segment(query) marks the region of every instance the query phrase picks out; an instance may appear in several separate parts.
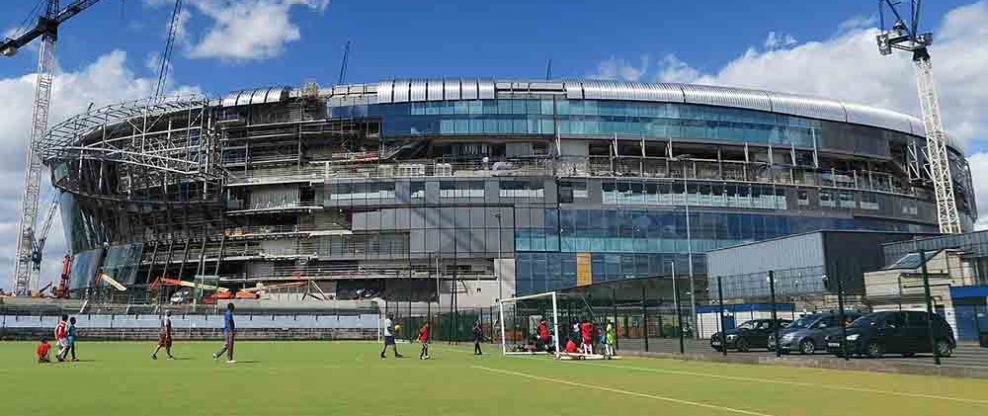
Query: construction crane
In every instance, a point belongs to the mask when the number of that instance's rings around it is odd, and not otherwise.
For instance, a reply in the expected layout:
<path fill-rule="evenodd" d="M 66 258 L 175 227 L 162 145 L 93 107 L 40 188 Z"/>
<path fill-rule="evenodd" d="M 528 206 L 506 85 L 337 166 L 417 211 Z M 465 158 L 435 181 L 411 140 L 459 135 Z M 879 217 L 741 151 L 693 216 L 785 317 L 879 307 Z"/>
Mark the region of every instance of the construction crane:
<path fill-rule="evenodd" d="M 24 189 L 22 194 L 15 262 L 15 268 L 12 278 L 12 289 L 16 295 L 30 295 L 32 288 L 37 287 L 36 274 L 32 270 L 35 236 L 34 228 L 38 213 L 39 197 L 41 186 L 42 162 L 36 153 L 36 147 L 47 130 L 54 68 L 54 50 L 60 25 L 89 7 L 95 4 L 100 0 L 76 0 L 63 9 L 59 8 L 59 0 L 47 0 L 44 14 L 40 16 L 34 28 L 12 39 L 5 39 L 0 45 L 0 55 L 13 56 L 19 49 L 41 36 L 34 100 L 31 132 L 26 154 Z"/>
<path fill-rule="evenodd" d="M 176 0 L 171 17 L 169 27 L 168 33 L 163 51 L 159 59 L 159 65 L 158 78 L 156 82 L 155 89 L 151 97 L 151 102 L 158 102 L 163 96 L 170 64 L 172 52 L 177 31 L 183 3 L 183 0 Z"/>
<path fill-rule="evenodd" d="M 899 1 L 887 0 L 879 0 L 880 23 L 882 32 L 876 37 L 881 55 L 891 55 L 895 49 L 910 52 L 916 71 L 916 78 L 927 141 L 926 150 L 930 175 L 934 188 L 940 233 L 951 234 L 962 233 L 962 229 L 956 202 L 946 143 L 948 139 L 943 127 L 931 60 L 928 48 L 934 40 L 931 33 L 918 33 L 922 0 L 909 0 L 910 6 L 908 23 L 898 9 Z M 886 29 L 886 10 L 892 14 L 891 28 Z"/>
<path fill-rule="evenodd" d="M 37 281 L 36 275 L 41 269 L 44 247 L 53 222 L 54 216 L 58 212 L 59 200 L 57 194 L 52 200 L 47 210 L 39 232 L 35 235 L 36 239 L 32 241 L 32 261 L 33 265 L 32 270 L 32 281 Z"/>

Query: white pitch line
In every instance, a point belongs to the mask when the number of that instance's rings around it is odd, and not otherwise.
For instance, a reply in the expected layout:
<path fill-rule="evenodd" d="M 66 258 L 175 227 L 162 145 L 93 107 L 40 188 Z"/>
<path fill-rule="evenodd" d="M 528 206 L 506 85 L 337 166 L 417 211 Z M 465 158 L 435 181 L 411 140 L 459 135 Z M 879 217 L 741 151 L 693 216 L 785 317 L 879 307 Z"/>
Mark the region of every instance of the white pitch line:
<path fill-rule="evenodd" d="M 508 375 L 523 377 L 535 380 L 561 384 L 597 390 L 637 397 L 657 400 L 699 407 L 718 410 L 726 412 L 742 414 L 754 416 L 772 416 L 768 414 L 728 407 L 661 396 L 624 390 L 593 385 L 559 379 L 544 377 L 512 371 L 474 365 L 473 368 Z"/>
<path fill-rule="evenodd" d="M 916 393 L 910 393 L 886 390 L 840 386 L 802 382 L 774 380 L 759 378 L 753 378 L 691 372 L 687 371 L 650 368 L 597 363 L 582 363 L 588 365 L 640 371 L 702 377 L 747 382 L 768 383 L 813 388 L 819 388 L 862 393 L 870 393 L 913 398 L 931 399 L 988 405 L 988 400 L 972 399 Z"/>

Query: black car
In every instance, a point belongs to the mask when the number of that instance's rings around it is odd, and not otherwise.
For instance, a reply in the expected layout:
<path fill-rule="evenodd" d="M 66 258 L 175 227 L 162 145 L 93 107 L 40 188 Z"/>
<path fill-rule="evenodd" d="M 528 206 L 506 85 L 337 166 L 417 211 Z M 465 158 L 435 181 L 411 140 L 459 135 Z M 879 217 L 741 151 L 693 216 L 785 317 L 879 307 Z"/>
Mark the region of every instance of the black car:
<path fill-rule="evenodd" d="M 887 353 L 898 354 L 907 357 L 920 353 L 932 353 L 930 339 L 928 333 L 930 314 L 922 311 L 887 311 L 865 315 L 852 322 L 847 328 L 846 349 L 848 354 L 873 358 L 878 358 Z M 940 357 L 949 357 L 957 345 L 951 326 L 940 316 L 933 313 L 932 318 L 933 339 Z M 839 331 L 833 331 L 827 338 L 827 351 L 841 357 L 844 350 L 841 345 L 841 335 Z"/>
<path fill-rule="evenodd" d="M 710 343 L 715 350 L 720 351 L 724 348 L 731 349 L 735 349 L 741 352 L 746 352 L 753 348 L 768 348 L 768 344 L 767 340 L 769 335 L 774 333 L 776 327 L 783 328 L 792 321 L 781 319 L 774 321 L 771 319 L 758 319 L 744 322 L 733 329 L 724 331 L 723 346 L 721 333 L 716 333 L 711 336 Z"/>
<path fill-rule="evenodd" d="M 779 331 L 780 348 L 783 353 L 798 352 L 804 354 L 813 354 L 818 351 L 826 351 L 827 347 L 825 337 L 832 333 L 832 329 L 838 328 L 838 323 L 842 321 L 839 313 L 827 312 L 806 315 L 798 319 Z M 844 322 L 849 322 L 860 317 L 860 313 L 848 312 L 843 315 Z M 769 349 L 773 351 L 776 347 L 774 334 L 770 334 L 767 339 Z"/>

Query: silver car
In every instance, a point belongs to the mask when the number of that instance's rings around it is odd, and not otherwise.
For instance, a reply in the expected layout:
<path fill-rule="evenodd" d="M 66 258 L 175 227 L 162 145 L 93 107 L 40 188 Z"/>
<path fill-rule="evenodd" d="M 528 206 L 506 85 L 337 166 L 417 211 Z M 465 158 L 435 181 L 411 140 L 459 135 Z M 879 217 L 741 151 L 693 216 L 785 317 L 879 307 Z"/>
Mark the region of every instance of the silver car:
<path fill-rule="evenodd" d="M 798 352 L 804 354 L 813 354 L 818 351 L 826 351 L 826 344 L 825 337 L 839 327 L 840 316 L 836 313 L 829 312 L 806 315 L 794 321 L 787 327 L 779 330 L 779 347 L 783 353 Z M 857 313 L 848 312 L 844 314 L 845 322 L 849 322 L 858 317 Z M 774 336 L 770 335 L 768 341 L 769 350 L 773 350 L 777 347 Z"/>

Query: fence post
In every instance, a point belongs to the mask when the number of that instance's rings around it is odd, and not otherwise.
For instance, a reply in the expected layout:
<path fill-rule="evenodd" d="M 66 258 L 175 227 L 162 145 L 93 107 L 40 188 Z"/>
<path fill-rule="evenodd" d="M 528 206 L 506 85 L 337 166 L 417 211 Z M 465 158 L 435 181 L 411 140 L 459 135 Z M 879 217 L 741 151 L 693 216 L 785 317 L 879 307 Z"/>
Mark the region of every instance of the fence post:
<path fill-rule="evenodd" d="M 932 300 L 927 269 L 925 253 L 923 251 L 919 251 L 925 298 L 928 315 L 928 319 L 927 332 L 934 358 L 934 362 L 937 366 L 941 365 L 941 361 L 933 331 L 933 321 L 935 312 L 932 304 Z"/>
<path fill-rule="evenodd" d="M 771 307 L 772 314 L 773 336 L 776 346 L 775 350 L 777 357 L 781 357 L 781 351 L 779 339 L 779 324 L 777 316 L 777 306 L 775 294 L 775 285 L 774 272 L 770 270 L 768 273 L 768 278 L 770 287 Z"/>
<path fill-rule="evenodd" d="M 721 346 L 722 353 L 725 357 L 727 355 L 726 332 L 724 313 L 723 292 L 722 289 L 722 280 L 721 276 L 718 276 L 717 279 L 718 290 L 719 308 L 720 335 L 721 341 Z"/>
<path fill-rule="evenodd" d="M 642 316 L 643 316 L 642 323 L 643 331 L 644 349 L 647 353 L 649 349 L 648 334 L 647 312 L 646 299 L 646 289 L 643 283 L 641 290 L 641 296 Z"/>
<path fill-rule="evenodd" d="M 836 278 L 840 326 L 841 330 L 841 344 L 840 342 L 841 351 L 845 361 L 849 361 L 850 357 L 847 348 L 847 335 L 845 319 L 845 309 L 843 295 L 842 275 L 839 266 L 840 264 L 835 262 L 835 270 L 837 274 Z"/>

